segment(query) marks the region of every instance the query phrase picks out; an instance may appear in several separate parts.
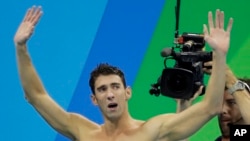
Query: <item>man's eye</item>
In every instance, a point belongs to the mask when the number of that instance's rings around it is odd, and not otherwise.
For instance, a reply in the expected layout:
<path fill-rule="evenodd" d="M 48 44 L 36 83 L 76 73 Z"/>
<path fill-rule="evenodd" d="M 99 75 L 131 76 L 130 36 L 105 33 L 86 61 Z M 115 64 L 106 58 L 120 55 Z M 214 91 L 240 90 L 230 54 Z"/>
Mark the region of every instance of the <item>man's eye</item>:
<path fill-rule="evenodd" d="M 113 88 L 115 89 L 119 89 L 121 87 L 118 85 L 114 85 Z"/>
<path fill-rule="evenodd" d="M 229 104 L 232 105 L 236 104 L 236 102 L 234 101 L 228 101 Z"/>
<path fill-rule="evenodd" d="M 101 88 L 97 91 L 101 92 L 104 92 L 106 89 L 104 86 L 103 88 Z"/>

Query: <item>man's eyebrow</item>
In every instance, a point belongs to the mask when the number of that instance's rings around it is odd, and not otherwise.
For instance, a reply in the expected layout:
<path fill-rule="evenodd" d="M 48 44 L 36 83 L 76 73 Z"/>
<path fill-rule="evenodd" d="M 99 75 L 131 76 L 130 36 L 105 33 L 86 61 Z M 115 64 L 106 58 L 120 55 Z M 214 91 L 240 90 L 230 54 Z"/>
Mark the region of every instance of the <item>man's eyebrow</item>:
<path fill-rule="evenodd" d="M 231 98 L 233 99 L 228 99 L 225 101 L 230 102 L 235 102 L 235 99 Z"/>
<path fill-rule="evenodd" d="M 113 86 L 116 85 L 122 85 L 120 83 L 114 82 L 110 84 Z"/>
<path fill-rule="evenodd" d="M 102 85 L 98 87 L 97 86 L 97 90 L 99 90 L 106 87 L 106 85 Z"/>
<path fill-rule="evenodd" d="M 113 86 L 120 86 L 121 84 L 117 82 L 114 82 L 109 85 Z M 99 90 L 108 86 L 104 85 L 102 85 L 98 87 L 95 89 Z"/>

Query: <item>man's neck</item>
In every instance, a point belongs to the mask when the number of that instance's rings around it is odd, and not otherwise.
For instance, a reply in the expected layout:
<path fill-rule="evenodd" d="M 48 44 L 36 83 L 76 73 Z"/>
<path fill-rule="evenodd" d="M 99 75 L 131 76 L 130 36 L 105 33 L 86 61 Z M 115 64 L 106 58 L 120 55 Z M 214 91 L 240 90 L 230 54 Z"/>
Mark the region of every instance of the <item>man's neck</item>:
<path fill-rule="evenodd" d="M 107 135 L 111 135 L 112 133 L 112 135 L 116 134 L 117 135 L 130 129 L 138 126 L 137 122 L 138 123 L 139 123 L 138 121 L 134 119 L 128 114 L 126 116 L 126 114 L 120 117 L 121 118 L 114 119 L 110 120 L 112 119 L 105 119 L 105 122 L 103 126 L 102 127 L 102 128 Z"/>
<path fill-rule="evenodd" d="M 230 137 L 228 136 L 223 136 L 222 134 L 222 140 L 220 141 L 230 141 Z"/>

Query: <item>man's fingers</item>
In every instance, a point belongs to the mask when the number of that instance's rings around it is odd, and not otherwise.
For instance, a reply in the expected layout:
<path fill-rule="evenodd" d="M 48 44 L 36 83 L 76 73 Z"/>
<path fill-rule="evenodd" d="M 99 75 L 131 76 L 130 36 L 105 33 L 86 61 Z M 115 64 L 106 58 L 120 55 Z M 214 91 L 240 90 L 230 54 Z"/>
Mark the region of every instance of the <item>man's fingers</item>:
<path fill-rule="evenodd" d="M 202 71 L 206 74 L 210 75 L 211 73 L 211 69 L 209 69 L 203 68 Z"/>
<path fill-rule="evenodd" d="M 33 15 L 31 21 L 33 25 L 36 25 L 40 18 L 42 14 L 41 7 L 42 6 L 40 6 L 35 9 L 37 10 L 35 10 Z"/>
<path fill-rule="evenodd" d="M 212 28 L 214 28 L 214 25 L 213 18 L 211 10 L 208 14 L 208 22 L 210 30 Z"/>
<path fill-rule="evenodd" d="M 202 92 L 203 86 L 200 86 L 200 87 L 193 96 L 193 97 L 189 99 L 192 101 L 198 97 Z"/>
<path fill-rule="evenodd" d="M 32 7 L 28 9 L 25 16 L 23 21 L 26 22 L 31 22 L 34 26 L 39 20 L 39 19 L 41 16 L 42 15 L 41 6 L 36 7 L 38 6 L 32 6 Z"/>
<path fill-rule="evenodd" d="M 31 13 L 32 15 L 32 8 L 29 8 L 27 11 L 25 16 L 23 20 L 24 22 L 29 20 L 30 18 Z"/>
<path fill-rule="evenodd" d="M 210 62 L 206 62 L 205 61 L 204 66 L 212 66 L 212 61 L 208 61 Z"/>
<path fill-rule="evenodd" d="M 208 30 L 206 25 L 204 23 L 203 26 L 203 32 L 206 37 L 208 34 Z"/>
<path fill-rule="evenodd" d="M 221 11 L 220 14 L 220 19 L 219 24 L 220 28 L 224 29 L 224 11 Z"/>
<path fill-rule="evenodd" d="M 195 98 L 201 94 L 203 89 L 203 86 L 200 86 L 200 87 L 196 93 L 195 93 L 193 98 Z"/>
<path fill-rule="evenodd" d="M 230 33 L 232 28 L 233 22 L 233 18 L 230 18 L 229 21 L 227 28 L 227 32 Z"/>
<path fill-rule="evenodd" d="M 40 18 L 42 14 L 42 12 L 40 12 L 40 14 L 36 16 L 36 17 L 33 22 L 33 25 L 36 25 Z"/>
<path fill-rule="evenodd" d="M 209 35 L 207 25 L 203 24 L 203 28 L 204 40 L 207 41 L 209 37 Z"/>
<path fill-rule="evenodd" d="M 216 12 L 215 25 L 216 23 L 215 27 L 218 28 L 220 27 L 220 22 L 219 24 L 220 20 L 220 10 L 218 9 L 217 8 Z"/>
<path fill-rule="evenodd" d="M 33 17 L 34 13 L 36 9 L 36 6 L 35 5 L 33 6 L 32 7 L 28 16 L 28 17 L 27 21 L 31 21 Z"/>

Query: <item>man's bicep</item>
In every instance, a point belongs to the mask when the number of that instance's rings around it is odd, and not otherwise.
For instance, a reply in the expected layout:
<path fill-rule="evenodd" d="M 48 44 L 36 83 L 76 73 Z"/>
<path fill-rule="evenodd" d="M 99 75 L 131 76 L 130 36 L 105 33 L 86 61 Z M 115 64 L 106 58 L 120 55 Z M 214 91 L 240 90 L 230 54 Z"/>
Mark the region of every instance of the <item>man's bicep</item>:
<path fill-rule="evenodd" d="M 40 94 L 36 99 L 35 101 L 31 103 L 34 107 L 39 113 L 46 121 L 49 125 L 56 130 L 61 133 L 73 139 L 74 139 L 77 133 L 76 128 L 74 125 L 76 125 L 74 118 L 74 115 L 71 114 L 67 112 L 56 103 L 49 95 L 45 94 Z"/>
<path fill-rule="evenodd" d="M 163 124 L 165 121 L 169 121 L 167 120 L 173 115 L 171 114 L 161 114 L 163 115 L 159 115 L 154 117 L 150 119 L 146 122 L 144 123 L 143 128 L 143 133 L 148 136 L 149 139 L 150 137 L 150 140 L 160 140 L 164 138 L 164 140 L 166 140 L 167 134 L 168 134 L 167 131 L 169 130 L 164 130 L 164 137 L 163 136 L 162 130 Z"/>
<path fill-rule="evenodd" d="M 184 139 L 189 137 L 200 129 L 212 116 L 206 111 L 209 111 L 205 109 L 206 105 L 205 107 L 204 103 L 200 103 L 196 104 L 187 109 L 186 110 L 176 114 L 172 114 L 171 117 L 165 118 L 164 119 L 164 115 L 160 118 L 163 120 L 163 124 L 160 133 L 161 133 L 160 136 L 161 137 L 167 136 L 170 140 L 177 140 Z"/>

